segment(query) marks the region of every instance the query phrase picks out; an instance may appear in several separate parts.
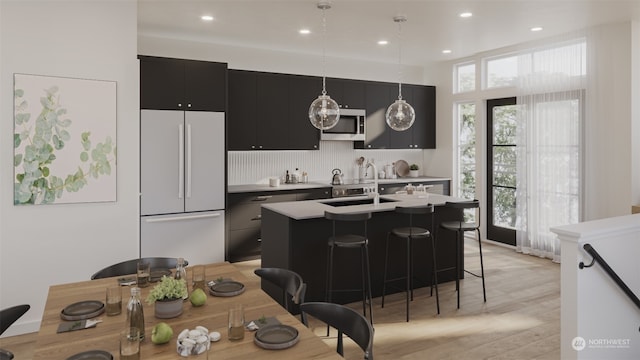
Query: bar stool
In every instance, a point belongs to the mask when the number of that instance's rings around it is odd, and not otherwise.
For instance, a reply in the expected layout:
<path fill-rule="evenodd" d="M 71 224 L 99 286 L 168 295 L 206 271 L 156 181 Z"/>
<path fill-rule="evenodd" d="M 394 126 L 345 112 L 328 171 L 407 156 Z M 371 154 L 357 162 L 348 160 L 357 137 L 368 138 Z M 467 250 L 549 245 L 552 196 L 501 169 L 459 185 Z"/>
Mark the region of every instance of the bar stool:
<path fill-rule="evenodd" d="M 325 212 L 325 218 L 332 221 L 332 235 L 328 240 L 328 257 L 326 291 L 326 301 L 331 303 L 332 297 L 332 293 L 337 292 L 362 291 L 363 303 L 363 314 L 366 318 L 366 305 L 368 302 L 369 308 L 369 321 L 373 325 L 372 310 L 372 296 L 370 280 L 370 273 L 367 230 L 367 222 L 372 216 L 370 212 L 362 213 L 338 214 L 337 213 Z M 361 289 L 333 289 L 333 257 L 335 248 L 359 248 L 361 255 L 361 265 L 362 285 Z M 363 222 L 364 231 L 363 235 L 351 234 L 336 234 L 336 224 L 339 222 L 357 222 L 359 221 Z"/>
<path fill-rule="evenodd" d="M 454 209 L 459 209 L 463 212 L 466 209 L 475 209 L 474 221 L 464 221 L 464 212 L 461 221 L 446 221 L 441 223 L 440 228 L 456 232 L 456 267 L 455 265 L 456 277 L 457 305 L 458 310 L 460 307 L 460 290 L 459 286 L 460 262 L 460 251 L 463 245 L 464 232 L 469 231 L 476 231 L 478 235 L 478 240 L 480 257 L 481 275 L 462 269 L 465 272 L 482 279 L 482 285 L 484 302 L 486 302 L 485 279 L 484 275 L 482 246 L 480 230 L 480 205 L 478 200 L 471 200 L 473 201 L 455 202 L 446 202 L 444 206 Z M 447 269 L 441 269 L 437 271 L 449 270 Z"/>
<path fill-rule="evenodd" d="M 395 207 L 397 213 L 408 215 L 408 227 L 401 227 L 392 229 L 387 235 L 386 244 L 385 263 L 384 278 L 382 294 L 382 307 L 384 307 L 384 299 L 386 291 L 386 286 L 388 282 L 392 282 L 400 280 L 406 280 L 406 321 L 409 322 L 409 299 L 413 300 L 413 281 L 414 275 L 413 267 L 414 263 L 413 258 L 413 246 L 414 240 L 431 238 L 432 253 L 433 257 L 432 262 L 432 273 L 435 280 L 436 295 L 437 313 L 440 314 L 439 303 L 439 297 L 437 283 L 435 240 L 432 233 L 427 229 L 413 225 L 414 216 L 426 216 L 430 217 L 431 229 L 433 229 L 434 219 L 434 207 L 431 203 L 425 206 L 403 207 Z M 389 242 L 391 237 L 406 240 L 406 275 L 404 276 L 391 279 L 387 279 L 388 267 Z M 432 280 L 432 286 L 434 285 Z"/>

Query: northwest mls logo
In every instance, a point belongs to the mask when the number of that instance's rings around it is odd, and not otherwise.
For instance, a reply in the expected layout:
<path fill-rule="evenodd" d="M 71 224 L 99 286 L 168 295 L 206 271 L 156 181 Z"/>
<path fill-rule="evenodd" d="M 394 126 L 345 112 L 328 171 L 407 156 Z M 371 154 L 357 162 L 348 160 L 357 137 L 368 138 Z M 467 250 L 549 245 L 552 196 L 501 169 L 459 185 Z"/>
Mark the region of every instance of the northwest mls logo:
<path fill-rule="evenodd" d="M 580 337 L 576 337 L 572 340 L 571 344 L 573 349 L 577 351 L 579 351 L 583 350 L 586 346 L 586 342 L 584 338 Z"/>

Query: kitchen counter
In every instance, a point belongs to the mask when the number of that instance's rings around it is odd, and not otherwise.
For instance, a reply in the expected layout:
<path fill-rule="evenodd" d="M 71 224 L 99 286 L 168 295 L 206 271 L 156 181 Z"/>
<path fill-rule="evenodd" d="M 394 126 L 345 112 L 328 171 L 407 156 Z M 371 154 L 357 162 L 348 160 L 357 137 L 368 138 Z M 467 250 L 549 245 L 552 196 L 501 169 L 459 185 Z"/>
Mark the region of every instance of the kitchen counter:
<path fill-rule="evenodd" d="M 261 263 L 263 267 L 276 267 L 289 269 L 301 275 L 307 285 L 306 301 L 324 301 L 324 296 L 327 254 L 327 240 L 331 234 L 332 225 L 330 221 L 324 218 L 324 212 L 347 213 L 372 212 L 372 219 L 367 222 L 367 234 L 369 241 L 369 254 L 371 270 L 372 291 L 374 298 L 381 295 L 386 251 L 385 242 L 389 231 L 395 227 L 409 225 L 406 215 L 395 212 L 395 206 L 418 206 L 430 203 L 436 205 L 433 225 L 427 216 L 414 218 L 414 225 L 432 230 L 437 229 L 442 221 L 462 220 L 462 210 L 448 208 L 443 206 L 446 201 L 464 201 L 464 199 L 428 193 L 381 195 L 379 205 L 365 204 L 342 206 L 331 206 L 330 203 L 368 200 L 368 196 L 262 204 L 261 244 L 262 248 Z M 455 233 L 447 231 L 437 231 L 437 265 L 439 269 L 450 268 L 438 274 L 438 283 L 455 280 L 455 272 L 452 268 L 456 262 L 456 256 L 461 261 L 460 278 L 464 278 L 463 246 L 456 252 L 456 240 Z M 340 251 L 336 256 L 334 274 L 341 274 L 334 279 L 335 288 L 351 288 L 360 283 L 360 272 L 359 255 L 353 253 Z M 432 259 L 431 242 L 421 240 L 414 243 L 414 253 L 416 257 L 414 269 L 417 278 L 415 288 L 430 286 L 432 279 L 431 262 L 424 259 Z M 406 270 L 406 248 L 403 241 L 396 241 L 389 247 L 389 273 L 391 278 L 401 276 Z M 361 299 L 358 293 L 337 293 L 334 301 L 341 303 L 349 303 Z M 362 232 L 361 224 L 344 225 L 349 226 L 349 231 Z M 273 296 L 279 296 L 278 289 L 262 288 Z M 387 290 L 391 293 L 397 290 Z"/>
<path fill-rule="evenodd" d="M 355 201 L 367 199 L 371 199 L 367 196 L 358 196 L 343 198 L 336 198 L 324 200 L 316 200 L 263 204 L 262 207 L 288 217 L 295 220 L 300 220 L 318 218 L 323 218 L 325 210 L 335 213 L 346 213 L 379 212 L 394 211 L 396 206 L 417 206 L 429 204 L 442 205 L 447 201 L 464 201 L 464 199 L 443 195 L 434 194 L 422 192 L 422 193 L 415 192 L 411 195 L 405 194 L 380 195 L 381 202 L 377 205 L 370 204 L 343 206 L 334 207 L 329 204 L 334 202 Z M 390 202 L 383 202 L 386 200 Z"/>

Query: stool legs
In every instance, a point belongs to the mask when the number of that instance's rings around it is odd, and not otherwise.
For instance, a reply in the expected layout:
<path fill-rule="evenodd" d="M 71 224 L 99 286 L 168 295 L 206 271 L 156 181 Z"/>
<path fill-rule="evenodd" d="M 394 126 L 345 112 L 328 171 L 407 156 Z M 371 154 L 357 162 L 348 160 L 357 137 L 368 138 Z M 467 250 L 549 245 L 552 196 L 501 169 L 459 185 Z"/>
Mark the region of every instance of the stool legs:
<path fill-rule="evenodd" d="M 481 230 L 477 229 L 478 234 L 479 248 L 480 255 L 481 271 L 482 284 L 483 288 L 483 292 L 484 302 L 486 302 L 486 298 L 485 281 L 484 273 L 483 260 L 482 246 L 481 243 L 480 231 Z"/>

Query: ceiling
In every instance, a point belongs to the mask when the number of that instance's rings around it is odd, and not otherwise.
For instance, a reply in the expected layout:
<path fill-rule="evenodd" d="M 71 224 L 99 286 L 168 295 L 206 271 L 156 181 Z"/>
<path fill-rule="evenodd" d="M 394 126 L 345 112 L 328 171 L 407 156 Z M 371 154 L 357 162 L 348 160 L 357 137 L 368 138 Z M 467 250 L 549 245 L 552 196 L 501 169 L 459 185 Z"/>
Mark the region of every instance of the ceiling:
<path fill-rule="evenodd" d="M 496 1 L 482 0 L 461 1 L 451 0 L 375 1 L 355 0 L 331 0 L 331 9 L 326 10 L 326 55 L 388 63 L 397 63 L 401 43 L 402 64 L 423 66 L 429 63 L 466 57 L 486 51 L 553 36 L 602 24 L 640 19 L 640 1 L 601 0 L 597 1 L 573 0 Z M 226 0 L 138 0 L 138 30 L 139 34 L 247 47 L 322 55 L 322 11 L 317 8 L 317 0 Z M 392 18 L 397 15 L 406 15 L 407 21 L 401 27 L 402 42 L 398 41 L 399 28 Z M 204 22 L 199 18 L 205 14 L 214 16 L 214 21 Z M 302 28 L 310 28 L 311 34 L 301 36 L 298 32 Z M 474 16 L 464 19 L 458 15 L 463 12 L 471 12 Z M 385 46 L 378 45 L 377 40 L 387 39 L 390 43 Z M 529 30 L 535 26 L 543 27 L 536 33 Z M 442 54 L 443 49 L 451 49 L 451 54 Z"/>

